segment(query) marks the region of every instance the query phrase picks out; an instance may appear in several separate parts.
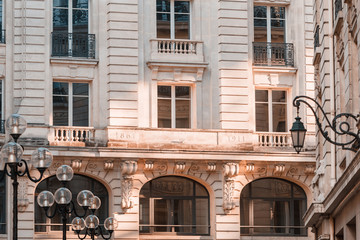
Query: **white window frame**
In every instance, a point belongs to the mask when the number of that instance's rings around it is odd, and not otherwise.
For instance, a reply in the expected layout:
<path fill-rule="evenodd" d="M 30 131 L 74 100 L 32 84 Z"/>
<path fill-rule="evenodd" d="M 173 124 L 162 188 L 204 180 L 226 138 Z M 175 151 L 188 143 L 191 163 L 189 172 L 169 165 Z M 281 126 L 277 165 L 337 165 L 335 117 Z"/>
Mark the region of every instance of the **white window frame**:
<path fill-rule="evenodd" d="M 189 13 L 181 13 L 185 15 L 185 14 L 189 15 L 189 38 L 188 40 L 192 39 L 192 1 L 188 0 L 169 0 L 170 2 L 170 39 L 176 39 L 175 36 L 175 1 L 184 1 L 189 2 Z M 157 31 L 157 17 L 155 14 L 156 24 L 156 33 Z M 155 6 L 155 10 L 156 14 L 162 12 L 158 12 Z M 156 6 L 156 1 L 155 4 Z M 185 40 L 187 39 L 182 39 Z"/>
<path fill-rule="evenodd" d="M 289 132 L 289 119 L 291 118 L 289 108 L 290 104 L 289 103 L 289 96 L 290 92 L 288 89 L 278 88 L 280 89 L 272 88 L 255 88 L 255 103 L 254 107 L 255 111 L 255 131 L 258 132 L 264 132 L 262 131 L 256 131 L 256 105 L 258 103 L 266 103 L 264 102 L 260 102 L 256 101 L 256 92 L 257 90 L 266 91 L 268 92 L 268 103 L 267 101 L 268 106 L 268 110 L 269 128 L 269 133 L 279 133 L 274 131 L 273 130 L 273 111 L 272 104 L 273 106 L 272 93 L 274 91 L 282 91 L 286 92 L 286 99 L 284 103 L 282 104 L 286 105 L 285 110 L 286 108 L 286 122 L 285 127 L 286 125 L 286 131 L 284 132 L 278 132 L 281 133 L 285 133 Z"/>
<path fill-rule="evenodd" d="M 91 85 L 89 82 L 85 82 L 77 81 L 72 82 L 57 80 L 55 82 L 55 80 L 52 82 L 67 83 L 69 87 L 68 90 L 68 95 L 58 95 L 53 93 L 53 86 L 52 89 L 52 99 L 51 97 L 52 100 L 54 96 L 68 96 L 68 105 L 69 103 L 68 110 L 68 126 L 73 126 L 73 96 L 74 98 L 73 91 L 73 84 L 76 83 L 81 83 L 88 84 L 88 126 L 74 126 L 77 127 L 89 127 L 92 125 L 91 122 Z M 75 95 L 75 97 L 78 96 L 84 97 L 84 95 Z M 52 103 L 52 114 L 53 112 L 53 101 Z M 52 116 L 53 118 L 53 113 Z M 53 121 L 54 123 L 54 118 Z"/>

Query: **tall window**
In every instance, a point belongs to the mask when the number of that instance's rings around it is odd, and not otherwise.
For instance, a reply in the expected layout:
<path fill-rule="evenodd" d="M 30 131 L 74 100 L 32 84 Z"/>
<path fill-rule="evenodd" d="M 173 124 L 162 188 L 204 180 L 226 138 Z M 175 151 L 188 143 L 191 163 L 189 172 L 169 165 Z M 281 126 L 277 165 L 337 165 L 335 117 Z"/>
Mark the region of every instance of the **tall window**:
<path fill-rule="evenodd" d="M 190 124 L 191 122 L 190 118 L 191 114 L 191 88 L 188 86 L 158 86 L 158 128 L 191 128 Z"/>
<path fill-rule="evenodd" d="M 5 182 L 6 177 L 4 177 L 0 182 L 0 234 L 5 234 L 6 232 L 6 180 Z M 0 171 L 0 175 L 4 172 Z"/>
<path fill-rule="evenodd" d="M 53 82 L 53 126 L 89 126 L 89 83 L 79 83 L 57 82 Z"/>
<path fill-rule="evenodd" d="M 256 90 L 255 93 L 256 118 L 256 131 L 265 132 L 287 132 L 287 106 L 286 102 L 287 100 L 286 91 L 278 90 Z"/>
<path fill-rule="evenodd" d="M 4 24 L 3 13 L 3 2 L 4 1 L 0 0 L 0 43 L 5 43 L 5 32 L 3 22 Z"/>
<path fill-rule="evenodd" d="M 285 43 L 285 7 L 275 6 L 254 6 L 254 42 L 264 42 L 281 43 Z"/>
<path fill-rule="evenodd" d="M 140 233 L 164 233 L 182 235 L 208 235 L 210 230 L 209 221 L 209 195 L 206 189 L 198 183 L 189 179 L 181 177 L 160 177 L 149 182 L 144 185 L 140 192 L 140 212 L 139 216 L 140 226 Z"/>
<path fill-rule="evenodd" d="M 99 197 L 101 201 L 101 206 L 95 213 L 99 218 L 101 224 L 108 217 L 109 209 L 109 199 L 107 190 L 104 185 L 92 178 L 80 175 L 75 174 L 72 181 L 68 182 L 66 187 L 71 191 L 73 195 L 72 200 L 75 204 L 76 210 L 81 215 L 84 211 L 82 207 L 78 206 L 76 198 L 78 193 L 83 190 L 88 190 L 92 191 L 94 195 Z M 35 193 L 35 199 L 34 203 L 35 207 L 35 232 L 39 232 L 60 231 L 62 230 L 61 220 L 61 216 L 58 214 L 52 219 L 47 218 L 45 214 L 43 209 L 37 204 L 36 198 L 41 191 L 47 190 L 53 193 L 59 188 L 64 186 L 58 180 L 55 176 L 51 176 L 40 183 L 37 187 Z M 71 224 L 72 219 L 75 217 L 72 213 L 68 218 L 68 224 Z M 54 212 L 55 205 L 48 211 Z"/>
<path fill-rule="evenodd" d="M 157 0 L 156 3 L 157 28 L 157 38 L 176 39 L 190 39 L 190 1 L 170 0 Z"/>
<path fill-rule="evenodd" d="M 246 185 L 242 191 L 240 200 L 241 226 L 241 235 L 255 235 L 302 236 L 307 235 L 302 218 L 306 210 L 306 197 L 305 193 L 300 187 L 293 183 L 284 180 L 271 178 L 266 178 L 264 179 L 256 180 Z"/>

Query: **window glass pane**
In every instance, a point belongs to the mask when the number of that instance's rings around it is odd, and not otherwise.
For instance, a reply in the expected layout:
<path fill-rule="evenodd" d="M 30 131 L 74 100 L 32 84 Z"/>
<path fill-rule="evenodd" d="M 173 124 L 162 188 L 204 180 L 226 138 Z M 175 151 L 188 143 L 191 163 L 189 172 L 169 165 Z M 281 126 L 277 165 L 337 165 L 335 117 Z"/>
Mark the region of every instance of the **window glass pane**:
<path fill-rule="evenodd" d="M 175 7 L 175 13 L 190 13 L 189 9 L 190 5 L 189 1 L 175 1 L 174 5 Z"/>
<path fill-rule="evenodd" d="M 68 106 L 69 108 L 68 101 L 68 97 L 66 96 L 53 96 L 53 125 L 56 126 L 68 126 Z"/>
<path fill-rule="evenodd" d="M 196 225 L 203 225 L 201 226 L 196 226 L 196 234 L 208 234 L 209 232 L 209 226 L 208 228 L 209 222 L 209 203 L 208 199 L 196 199 Z"/>
<path fill-rule="evenodd" d="M 267 10 L 266 6 L 255 6 L 254 9 L 254 41 L 257 42 L 267 42 Z"/>
<path fill-rule="evenodd" d="M 271 16 L 271 18 L 281 19 L 285 19 L 285 7 L 274 6 L 270 8 Z"/>
<path fill-rule="evenodd" d="M 176 86 L 175 89 L 175 94 L 176 98 L 190 98 L 190 87 L 184 86 Z"/>
<path fill-rule="evenodd" d="M 291 198 L 291 184 L 288 182 L 282 180 L 276 179 L 265 179 L 261 181 L 255 181 L 251 183 L 252 197 L 255 198 L 257 197 L 262 198 L 272 198 L 276 197 Z"/>
<path fill-rule="evenodd" d="M 86 83 L 73 83 L 73 95 L 81 95 L 88 96 L 89 94 L 89 85 Z"/>
<path fill-rule="evenodd" d="M 171 100 L 158 99 L 158 127 L 161 128 L 171 128 Z"/>
<path fill-rule="evenodd" d="M 148 196 L 147 198 L 144 198 L 140 197 L 139 202 L 139 223 L 149 225 L 150 223 L 150 208 Z M 140 226 L 140 233 L 149 233 L 150 231 L 150 227 L 144 226 Z"/>
<path fill-rule="evenodd" d="M 190 25 L 190 15 L 186 14 L 175 14 L 175 38 L 178 39 L 190 39 L 190 33 L 189 35 Z"/>
<path fill-rule="evenodd" d="M 158 178 L 152 181 L 151 184 L 151 191 L 152 197 L 165 196 L 192 196 L 194 195 L 193 190 L 193 181 L 189 180 L 185 178 L 171 177 L 165 177 L 161 178 Z"/>
<path fill-rule="evenodd" d="M 174 199 L 173 202 L 173 206 L 172 213 L 173 217 L 174 225 L 193 225 L 193 211 L 192 200 L 190 199 Z M 191 233 L 192 231 L 192 226 L 184 226 L 180 227 L 176 227 L 174 228 L 175 232 L 186 233 Z"/>
<path fill-rule="evenodd" d="M 68 95 L 69 91 L 68 83 L 60 82 L 53 82 L 53 94 L 56 95 Z"/>
<path fill-rule="evenodd" d="M 0 234 L 5 234 L 6 232 L 6 187 L 5 178 L 7 177 L 5 177 L 1 180 L 0 181 Z M 0 175 L 3 174 L 3 171 L 0 171 Z"/>
<path fill-rule="evenodd" d="M 302 219 L 303 216 L 306 211 L 306 200 L 294 200 L 294 226 L 304 226 L 304 223 Z M 292 230 L 294 234 L 299 235 L 306 235 L 306 229 L 305 227 L 303 228 L 295 228 Z"/>
<path fill-rule="evenodd" d="M 63 7 L 67 8 L 68 6 L 68 0 L 53 0 L 53 7 Z"/>
<path fill-rule="evenodd" d="M 273 208 L 271 208 L 271 212 L 273 219 L 272 225 L 275 226 L 291 226 L 290 221 L 290 205 L 288 201 L 284 201 L 278 200 L 273 202 Z M 274 228 L 274 232 L 276 233 L 289 234 L 289 228 L 282 228 L 278 227 L 280 228 Z"/>
<path fill-rule="evenodd" d="M 268 102 L 268 91 L 266 90 L 256 90 L 255 93 L 255 101 L 258 102 Z"/>
<path fill-rule="evenodd" d="M 249 234 L 250 232 L 250 231 L 249 227 L 245 227 L 250 225 L 249 219 L 250 217 L 250 203 L 249 199 L 243 197 L 243 196 L 241 193 L 240 206 L 240 214 L 241 212 L 240 220 L 241 230 L 241 234 Z M 245 191 L 243 189 L 242 193 Z"/>
<path fill-rule="evenodd" d="M 285 41 L 285 21 L 283 20 L 271 20 L 271 42 L 274 43 L 284 43 Z M 283 51 L 285 51 L 284 49 Z"/>
<path fill-rule="evenodd" d="M 88 126 L 89 124 L 89 106 L 88 97 L 73 97 L 73 126 Z M 82 136 L 80 137 L 84 137 L 86 136 Z"/>
<path fill-rule="evenodd" d="M 190 101 L 188 100 L 176 100 L 176 128 L 190 128 Z"/>
<path fill-rule="evenodd" d="M 171 98 L 171 87 L 169 86 L 158 86 L 158 97 L 161 98 Z"/>
<path fill-rule="evenodd" d="M 286 105 L 284 104 L 273 104 L 273 126 L 273 132 L 285 132 L 287 131 L 286 122 Z"/>
<path fill-rule="evenodd" d="M 167 38 L 169 39 L 171 35 L 170 34 L 170 14 L 166 13 L 157 13 L 157 38 Z"/>
<path fill-rule="evenodd" d="M 265 200 L 261 199 L 254 199 L 253 202 L 253 211 L 254 217 L 253 215 L 254 222 L 254 226 L 269 226 L 267 227 L 255 227 L 253 231 L 256 233 L 268 234 L 271 233 L 271 228 L 270 228 L 272 220 L 272 211 L 271 213 L 272 206 L 272 202 L 270 201 Z"/>
<path fill-rule="evenodd" d="M 55 9 L 54 7 L 53 12 L 53 31 L 56 32 L 62 31 L 67 32 L 68 32 L 68 10 L 66 9 Z"/>
<path fill-rule="evenodd" d="M 195 183 L 195 192 L 196 196 L 208 196 L 208 193 L 206 189 L 201 185 L 197 183 Z"/>
<path fill-rule="evenodd" d="M 306 196 L 306 195 L 303 189 L 296 185 L 293 185 L 293 194 L 294 198 L 304 198 L 305 200 Z"/>
<path fill-rule="evenodd" d="M 286 102 L 286 92 L 284 91 L 272 91 L 272 100 L 273 102 L 284 103 Z"/>
<path fill-rule="evenodd" d="M 157 12 L 170 12 L 170 0 L 157 0 L 156 2 Z"/>
<path fill-rule="evenodd" d="M 269 130 L 269 129 L 268 104 L 266 103 L 256 103 L 256 131 L 264 132 L 268 132 Z"/>
<path fill-rule="evenodd" d="M 87 34 L 88 32 L 88 11 L 86 10 L 73 10 L 73 33 L 82 33 Z"/>
<path fill-rule="evenodd" d="M 0 30 L 4 29 L 3 28 L 2 19 L 3 7 L 2 0 L 0 0 Z M 1 36 L 0 40 L 4 39 L 2 37 L 2 30 L 0 36 L 1 34 Z"/>
<path fill-rule="evenodd" d="M 73 8 L 80 8 L 87 9 L 88 7 L 88 0 L 73 0 Z"/>
<path fill-rule="evenodd" d="M 171 219 L 171 200 L 169 199 L 154 199 L 154 224 L 157 225 L 170 225 L 172 224 Z M 158 232 L 171 232 L 171 227 L 155 227 L 155 231 Z"/>
<path fill-rule="evenodd" d="M 267 7 L 265 6 L 254 6 L 254 18 L 266 18 L 267 16 Z"/>

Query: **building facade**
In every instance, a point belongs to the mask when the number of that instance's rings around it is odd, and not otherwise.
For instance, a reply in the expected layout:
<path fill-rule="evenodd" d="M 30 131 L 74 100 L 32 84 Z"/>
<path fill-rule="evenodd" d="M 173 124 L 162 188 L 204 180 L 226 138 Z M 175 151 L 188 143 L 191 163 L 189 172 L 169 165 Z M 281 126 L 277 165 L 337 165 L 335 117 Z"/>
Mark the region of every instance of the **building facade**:
<path fill-rule="evenodd" d="M 21 114 L 28 121 L 28 128 L 18 141 L 25 147 L 25 160 L 37 146 L 45 146 L 54 154 L 54 161 L 42 182 L 36 184 L 20 178 L 19 203 L 19 236 L 23 239 L 61 239 L 60 218 L 47 219 L 35 199 L 42 190 L 55 191 L 60 185 L 54 176 L 57 168 L 64 164 L 71 165 L 76 174 L 68 187 L 74 194 L 83 189 L 92 190 L 103 202 L 98 214 L 101 222 L 111 214 L 120 222 L 114 234 L 115 239 L 276 239 L 312 239 L 314 235 L 304 224 L 302 217 L 313 200 L 311 185 L 316 167 L 315 154 L 316 143 L 314 118 L 309 111 L 302 110 L 300 114 L 308 129 L 305 152 L 297 154 L 293 151 L 289 131 L 296 113 L 291 100 L 298 95 L 314 96 L 313 0 L 98 0 L 32 0 L 6 1 L 2 0 L 2 42 L 0 46 L 0 68 L 2 107 L 1 115 L 4 120 L 13 113 Z M 1 213 L 0 218 L 0 239 L 11 239 L 11 181 L 7 179 L 0 186 Z M 6 134 L 1 134 L 4 143 L 9 140 Z M 67 237 L 77 238 L 70 229 Z"/>
<path fill-rule="evenodd" d="M 358 1 L 318 1 L 314 2 L 314 13 L 315 53 L 313 61 L 315 70 L 316 99 L 324 109 L 329 119 L 340 113 L 350 113 L 356 116 L 359 111 L 359 42 L 359 30 L 358 17 L 360 5 Z M 359 228 L 360 224 L 358 183 L 359 179 L 359 162 L 358 145 L 347 144 L 346 148 L 353 148 L 353 150 L 346 150 L 326 142 L 323 137 L 318 134 L 316 174 L 313 180 L 314 196 L 314 202 L 308 210 L 304 218 L 307 226 L 312 227 L 317 239 L 360 239 L 360 233 Z M 350 136 L 331 133 L 331 138 L 343 143 L 352 140 Z M 347 121 L 352 132 L 358 132 L 355 119 L 340 118 L 338 122 Z M 324 123 L 324 116 L 320 116 L 320 121 Z"/>

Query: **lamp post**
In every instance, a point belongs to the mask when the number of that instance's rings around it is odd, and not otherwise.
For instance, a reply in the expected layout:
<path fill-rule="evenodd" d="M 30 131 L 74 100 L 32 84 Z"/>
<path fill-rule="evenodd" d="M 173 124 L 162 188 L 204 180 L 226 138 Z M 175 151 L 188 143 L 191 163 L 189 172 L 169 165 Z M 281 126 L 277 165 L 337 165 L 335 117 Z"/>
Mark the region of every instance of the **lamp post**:
<path fill-rule="evenodd" d="M 326 140 L 332 144 L 343 147 L 341 149 L 350 150 L 355 152 L 359 149 L 360 145 L 360 122 L 359 115 L 356 116 L 350 113 L 341 113 L 336 115 L 332 121 L 329 120 L 324 110 L 318 102 L 314 99 L 310 97 L 306 96 L 296 96 L 293 101 L 293 106 L 297 108 L 297 115 L 296 120 L 290 130 L 294 148 L 297 153 L 299 153 L 304 145 L 304 141 L 306 133 L 306 130 L 303 123 L 301 121 L 299 115 L 299 109 L 301 103 L 305 104 L 313 112 L 318 129 L 321 134 Z M 339 142 L 334 139 L 331 139 L 327 130 L 328 128 L 333 131 L 340 136 L 347 136 L 349 140 L 346 140 L 342 142 Z M 312 107 L 311 102 L 315 104 L 316 108 L 322 113 L 323 120 L 325 121 L 325 127 L 323 128 L 316 110 Z M 357 131 L 353 132 L 350 125 L 349 121 L 354 121 L 356 126 Z"/>
<path fill-rule="evenodd" d="M 30 175 L 30 170 L 29 166 L 26 161 L 22 158 L 23 152 L 23 148 L 17 141 L 21 135 L 26 129 L 27 124 L 24 118 L 17 114 L 12 114 L 6 121 L 5 126 L 7 134 L 8 132 L 13 140 L 4 145 L 1 150 L 1 154 L 0 169 L 4 169 L 0 177 L 1 181 L 6 175 L 10 177 L 12 181 L 13 191 L 13 240 L 18 240 L 18 208 L 17 204 L 18 200 L 18 177 L 27 176 L 30 181 L 34 182 L 38 182 L 42 179 L 44 172 L 51 164 L 53 158 L 51 152 L 47 149 L 42 147 L 37 149 L 33 152 L 31 157 L 30 164 L 38 170 L 40 174 L 39 178 L 35 178 Z"/>
<path fill-rule="evenodd" d="M 65 186 L 57 189 L 54 194 L 47 190 L 43 191 L 39 194 L 37 199 L 38 205 L 44 209 L 45 215 L 49 218 L 54 218 L 58 212 L 61 216 L 62 224 L 63 240 L 66 240 L 66 229 L 67 219 L 68 215 L 72 213 L 78 217 L 84 217 L 86 214 L 88 209 L 93 207 L 94 196 L 92 192 L 88 190 L 83 190 L 78 193 L 77 197 L 77 201 L 78 205 L 82 207 L 84 211 L 84 213 L 80 215 L 75 208 L 75 204 L 72 200 L 72 194 L 70 190 L 65 187 L 67 182 L 72 180 L 74 174 L 73 170 L 70 166 L 66 165 L 62 165 L 57 169 L 56 174 L 57 179 Z M 55 208 L 52 213 L 50 209 L 54 205 L 55 203 Z"/>

